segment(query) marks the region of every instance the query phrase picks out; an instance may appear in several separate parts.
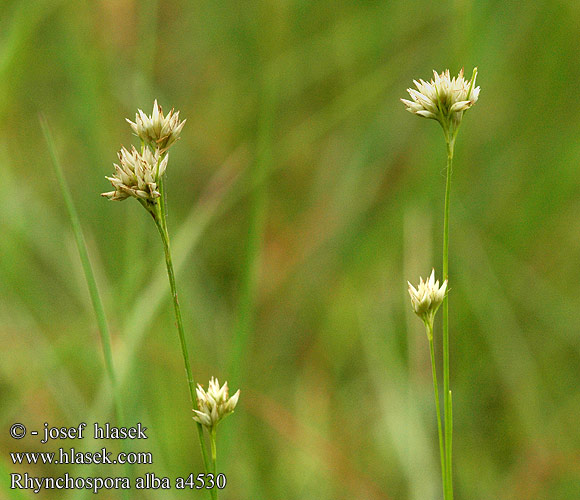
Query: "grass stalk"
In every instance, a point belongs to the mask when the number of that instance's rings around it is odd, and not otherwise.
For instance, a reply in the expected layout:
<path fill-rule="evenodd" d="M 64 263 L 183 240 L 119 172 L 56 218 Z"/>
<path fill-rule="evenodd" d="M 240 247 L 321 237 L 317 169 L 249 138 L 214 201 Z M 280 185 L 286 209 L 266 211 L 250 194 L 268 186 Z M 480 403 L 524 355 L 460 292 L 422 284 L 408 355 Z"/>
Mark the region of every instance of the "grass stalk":
<path fill-rule="evenodd" d="M 113 402 L 114 412 L 119 426 L 126 424 L 112 353 L 112 343 L 105 312 L 89 257 L 87 248 L 79 218 L 61 165 L 56 151 L 56 147 L 47 121 L 44 115 L 40 114 L 39 118 L 41 126 L 49 151 L 56 176 L 71 224 L 83 270 L 101 338 L 105 368 L 110 382 Z M 129 499 L 129 491 L 122 490 L 121 494 L 123 498 Z M 130 475 L 131 467 L 128 463 L 124 467 L 127 474 Z"/>
<path fill-rule="evenodd" d="M 229 379 L 232 386 L 239 386 L 242 375 L 242 367 L 246 358 L 248 346 L 252 332 L 257 288 L 257 283 L 267 203 L 267 185 L 265 181 L 270 175 L 272 160 L 272 132 L 276 105 L 277 89 L 277 80 L 265 77 L 262 86 L 264 99 L 262 106 L 258 131 L 257 135 L 256 156 L 249 173 L 250 183 L 253 188 L 250 194 L 250 217 L 246 243 L 246 252 L 244 260 L 237 324 L 234 333 L 232 352 L 229 367 Z"/>
<path fill-rule="evenodd" d="M 55 144 L 46 118 L 41 114 L 39 118 L 42 129 L 49 151 L 55 172 L 71 224 L 82 266 L 96 318 L 100 334 L 106 371 L 111 385 L 114 408 L 117 419 L 121 423 L 125 421 L 119 393 L 116 374 L 113 359 L 111 338 L 104 309 L 88 254 L 87 248 L 79 218 L 57 154 Z"/>

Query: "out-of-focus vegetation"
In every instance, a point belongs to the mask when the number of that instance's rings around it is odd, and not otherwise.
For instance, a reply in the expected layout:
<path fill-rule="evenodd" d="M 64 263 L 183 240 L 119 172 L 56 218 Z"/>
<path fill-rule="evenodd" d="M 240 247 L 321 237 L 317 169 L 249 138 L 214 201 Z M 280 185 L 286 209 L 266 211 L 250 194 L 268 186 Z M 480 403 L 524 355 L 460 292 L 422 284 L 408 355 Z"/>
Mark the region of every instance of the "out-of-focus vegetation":
<path fill-rule="evenodd" d="M 133 199 L 118 204 L 101 199 L 118 148 L 133 141 L 127 122 L 139 107 L 149 114 L 155 97 L 167 110 L 174 106 L 187 121 L 180 142 L 172 148 L 167 177 L 169 216 L 180 295 L 195 377 L 205 384 L 212 374 L 242 390 L 238 409 L 219 429 L 219 467 L 229 478 L 222 499 L 317 499 L 440 499 L 438 452 L 427 341 L 421 322 L 412 314 L 405 284 L 436 268 L 440 274 L 445 148 L 439 125 L 407 114 L 399 100 L 415 78 L 429 78 L 432 70 L 479 68 L 480 101 L 466 115 L 457 141 L 452 192 L 450 286 L 456 499 L 573 500 L 580 498 L 580 293 L 580 106 L 577 99 L 580 77 L 580 3 L 570 0 L 507 2 L 494 0 L 418 1 L 268 1 L 4 0 L 0 6 L 0 343 L 0 429 L 19 421 L 41 431 L 44 421 L 61 427 L 114 419 L 97 329 L 70 226 L 38 122 L 38 111 L 48 118 L 81 220 L 109 318 L 128 420 L 148 426 L 148 441 L 129 443 L 130 450 L 154 452 L 154 465 L 133 467 L 132 475 L 182 476 L 202 469 L 158 236 L 146 213 Z M 35 495 L 9 490 L 8 473 L 16 470 L 36 475 L 125 475 L 123 467 L 12 466 L 8 451 L 44 449 L 30 437 L 17 442 L 0 432 L 1 498 L 31 498 Z M 174 490 L 140 492 L 138 498 L 182 498 L 186 493 Z M 87 492 L 44 492 L 43 498 L 83 497 Z M 61 443 L 95 450 L 95 442 Z M 101 498 L 121 498 L 115 492 L 103 492 Z"/>

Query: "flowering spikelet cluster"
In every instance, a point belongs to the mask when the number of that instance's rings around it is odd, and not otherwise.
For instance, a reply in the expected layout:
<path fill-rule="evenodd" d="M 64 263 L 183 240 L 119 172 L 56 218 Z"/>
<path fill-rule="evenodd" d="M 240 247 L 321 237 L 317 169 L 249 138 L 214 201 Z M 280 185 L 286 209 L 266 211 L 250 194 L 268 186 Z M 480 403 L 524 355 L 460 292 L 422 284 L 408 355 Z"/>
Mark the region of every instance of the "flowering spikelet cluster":
<path fill-rule="evenodd" d="M 196 389 L 197 396 L 198 410 L 193 410 L 194 414 L 193 419 L 211 431 L 219 422 L 223 418 L 234 411 L 240 395 L 240 389 L 229 399 L 229 391 L 227 381 L 221 388 L 217 378 L 212 377 L 209 383 L 207 393 L 199 383 Z"/>
<path fill-rule="evenodd" d="M 406 108 L 410 112 L 426 118 L 438 120 L 444 128 L 457 127 L 461 121 L 463 113 L 477 102 L 481 87 L 475 87 L 477 68 L 475 68 L 471 80 L 464 79 L 462 68 L 457 77 L 451 78 L 449 70 L 446 70 L 440 74 L 433 70 L 434 78 L 429 82 L 422 80 L 414 80 L 416 89 L 411 88 L 407 89 L 413 101 L 401 99 Z"/>
<path fill-rule="evenodd" d="M 162 158 L 158 152 L 152 152 L 149 148 L 145 148 L 143 153 L 139 153 L 133 146 L 130 152 L 124 146 L 118 153 L 119 164 L 114 164 L 115 170 L 115 174 L 110 177 L 106 177 L 111 183 L 116 190 L 104 193 L 101 195 L 114 201 L 123 200 L 131 196 L 139 199 L 152 201 L 161 196 L 157 189 L 157 182 L 159 178 L 165 171 L 168 160 L 168 154 Z"/>
<path fill-rule="evenodd" d="M 168 158 L 167 149 L 178 140 L 185 121 L 179 122 L 179 112 L 175 113 L 173 109 L 165 118 L 162 110 L 155 99 L 152 115 L 148 116 L 139 109 L 134 123 L 127 119 L 135 133 L 139 136 L 143 144 L 140 153 L 133 146 L 130 151 L 123 147 L 118 153 L 120 164 L 114 164 L 115 172 L 111 177 L 106 177 L 114 187 L 114 191 L 102 193 L 103 196 L 115 201 L 121 201 L 129 197 L 135 197 L 147 206 L 152 207 L 161 194 L 158 189 L 159 182 L 166 169 Z"/>
<path fill-rule="evenodd" d="M 435 272 L 433 269 L 429 279 L 424 281 L 420 277 L 420 282 L 416 290 L 410 282 L 408 283 L 413 311 L 428 325 L 432 327 L 435 314 L 442 303 L 445 297 L 447 286 L 447 279 L 442 284 L 440 288 L 439 281 L 435 281 Z"/>
<path fill-rule="evenodd" d="M 155 99 L 151 116 L 147 116 L 140 108 L 136 115 L 135 122 L 126 119 L 135 133 L 145 144 L 154 149 L 158 149 L 162 152 L 166 151 L 178 139 L 186 120 L 179 122 L 179 111 L 175 113 L 173 108 L 165 118 L 162 109 Z"/>

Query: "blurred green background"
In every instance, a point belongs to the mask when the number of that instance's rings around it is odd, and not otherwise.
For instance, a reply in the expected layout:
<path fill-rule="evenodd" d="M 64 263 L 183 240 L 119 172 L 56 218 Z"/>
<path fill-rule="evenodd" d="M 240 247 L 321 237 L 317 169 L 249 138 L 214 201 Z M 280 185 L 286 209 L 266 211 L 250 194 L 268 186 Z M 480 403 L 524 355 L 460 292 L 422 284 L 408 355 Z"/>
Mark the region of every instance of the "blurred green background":
<path fill-rule="evenodd" d="M 174 477 L 202 470 L 158 234 L 145 211 L 133 200 L 113 204 L 101 198 L 118 148 L 135 140 L 124 118 L 133 118 L 138 107 L 150 114 L 154 98 L 187 119 L 180 142 L 172 148 L 167 175 L 169 217 L 180 296 L 196 380 L 205 385 L 212 374 L 243 390 L 236 413 L 221 424 L 218 435 L 219 468 L 229 479 L 223 500 L 318 499 L 441 499 L 437 440 L 427 340 L 421 322 L 412 313 L 406 285 L 436 268 L 440 275 L 445 154 L 444 138 L 437 123 L 410 115 L 399 101 L 415 78 L 429 79 L 433 70 L 479 67 L 480 101 L 466 115 L 457 140 L 452 191 L 450 279 L 451 376 L 454 404 L 454 468 L 457 500 L 574 500 L 580 498 L 580 293 L 580 105 L 580 3 L 574 0 L 529 1 L 271 1 L 1 0 L 0 5 L 0 340 L 3 346 L 0 367 L 0 498 L 38 498 L 30 492 L 9 490 L 9 471 L 38 475 L 125 476 L 123 467 L 12 466 L 9 450 L 101 449 L 89 440 L 40 446 L 32 437 L 16 442 L 7 433 L 14 421 L 41 430 L 44 421 L 59 427 L 112 420 L 111 395 L 103 366 L 101 344 L 69 222 L 38 121 L 39 111 L 47 117 L 82 223 L 109 320 L 127 419 L 148 426 L 148 441 L 128 444 L 131 450 L 154 452 L 154 465 L 134 466 L 131 477 L 149 472 Z M 131 498 L 204 498 L 204 492 L 133 491 Z M 41 492 L 40 498 L 88 498 L 87 491 Z M 122 498 L 117 493 L 103 491 L 99 498 Z"/>

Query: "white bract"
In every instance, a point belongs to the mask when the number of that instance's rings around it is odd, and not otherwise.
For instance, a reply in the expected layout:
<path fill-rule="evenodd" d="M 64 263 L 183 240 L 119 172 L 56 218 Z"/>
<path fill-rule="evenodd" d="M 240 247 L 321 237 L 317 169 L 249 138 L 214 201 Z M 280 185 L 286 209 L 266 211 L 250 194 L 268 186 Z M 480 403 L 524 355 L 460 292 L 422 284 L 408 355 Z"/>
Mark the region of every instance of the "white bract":
<path fill-rule="evenodd" d="M 426 118 L 438 120 L 444 128 L 457 127 L 461 120 L 464 111 L 470 108 L 478 99 L 481 87 L 475 87 L 477 68 L 475 68 L 471 80 L 465 80 L 463 74 L 463 68 L 456 77 L 451 78 L 449 69 L 440 74 L 433 70 L 434 78 L 429 82 L 422 80 L 414 80 L 416 89 L 411 88 L 407 89 L 413 101 L 401 99 L 406 108 L 410 112 Z"/>
<path fill-rule="evenodd" d="M 154 153 L 148 148 L 144 148 L 143 153 L 139 153 L 133 146 L 130 152 L 124 146 L 118 153 L 120 165 L 114 163 L 115 173 L 112 177 L 106 177 L 111 183 L 115 189 L 114 191 L 102 193 L 102 196 L 107 197 L 112 201 L 123 200 L 129 197 L 134 197 L 143 200 L 153 201 L 160 196 L 157 186 L 159 178 L 165 171 L 168 160 L 168 155 L 160 156 L 159 152 Z"/>
<path fill-rule="evenodd" d="M 420 283 L 416 289 L 409 281 L 408 283 L 413 311 L 427 324 L 432 326 L 435 315 L 438 309 L 442 303 L 445 297 L 447 286 L 447 279 L 439 288 L 439 281 L 435 281 L 435 271 L 433 270 L 428 280 L 423 281 L 420 277 Z"/>
<path fill-rule="evenodd" d="M 210 430 L 216 426 L 222 418 L 233 412 L 237 404 L 240 393 L 240 389 L 229 399 L 229 391 L 227 381 L 221 388 L 217 378 L 212 377 L 209 383 L 207 393 L 199 383 L 196 389 L 197 397 L 198 410 L 193 410 L 194 414 L 193 419 Z"/>
<path fill-rule="evenodd" d="M 155 99 L 152 113 L 149 117 L 140 108 L 137 112 L 135 122 L 127 121 L 131 126 L 136 135 L 147 145 L 162 152 L 166 151 L 179 137 L 186 120 L 179 122 L 179 112 L 170 111 L 165 118 L 162 110 Z"/>

